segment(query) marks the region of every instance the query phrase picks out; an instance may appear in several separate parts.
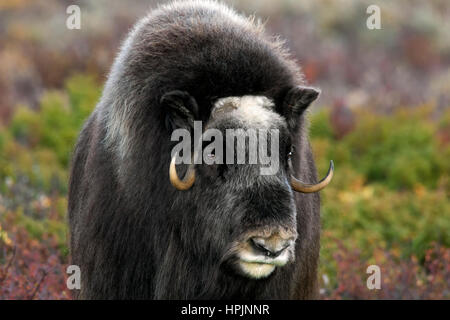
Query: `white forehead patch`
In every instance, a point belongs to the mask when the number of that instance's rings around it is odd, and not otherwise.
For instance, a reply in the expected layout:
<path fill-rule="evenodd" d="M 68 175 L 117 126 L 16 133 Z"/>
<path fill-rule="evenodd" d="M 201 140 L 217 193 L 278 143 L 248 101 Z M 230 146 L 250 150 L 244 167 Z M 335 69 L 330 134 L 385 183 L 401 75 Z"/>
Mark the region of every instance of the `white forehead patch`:
<path fill-rule="evenodd" d="M 259 96 L 245 95 L 247 96 L 235 97 L 227 97 L 219 99 L 214 105 L 211 115 L 213 118 L 217 118 L 221 115 L 228 113 L 232 116 L 244 121 L 253 123 L 256 122 L 262 125 L 267 125 L 281 118 L 274 110 L 275 103 L 270 99 L 264 96 Z"/>

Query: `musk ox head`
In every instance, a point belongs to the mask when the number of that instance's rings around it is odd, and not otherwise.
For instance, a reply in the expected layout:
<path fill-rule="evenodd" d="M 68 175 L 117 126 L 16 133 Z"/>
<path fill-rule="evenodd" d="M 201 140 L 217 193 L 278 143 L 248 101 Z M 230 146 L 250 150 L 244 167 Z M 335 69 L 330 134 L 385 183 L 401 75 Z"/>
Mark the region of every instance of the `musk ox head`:
<path fill-rule="evenodd" d="M 319 191 L 329 183 L 333 174 L 332 161 L 327 176 L 317 184 L 304 184 L 293 176 L 291 157 L 295 151 L 293 138 L 302 113 L 318 97 L 319 91 L 306 87 L 297 87 L 288 91 L 280 106 L 271 99 L 263 96 L 224 97 L 213 102 L 209 118 L 203 122 L 196 122 L 198 107 L 195 99 L 186 92 L 175 91 L 165 94 L 161 100 L 162 105 L 170 111 L 166 122 L 173 132 L 172 139 L 184 138 L 172 151 L 169 175 L 170 182 L 178 192 L 196 203 L 195 218 L 199 220 L 198 228 L 197 245 L 210 248 L 217 258 L 223 270 L 254 279 L 266 278 L 278 267 L 282 267 L 295 258 L 295 244 L 297 237 L 296 207 L 294 199 L 294 192 L 309 193 Z M 176 170 L 184 174 L 184 178 L 180 178 Z"/>

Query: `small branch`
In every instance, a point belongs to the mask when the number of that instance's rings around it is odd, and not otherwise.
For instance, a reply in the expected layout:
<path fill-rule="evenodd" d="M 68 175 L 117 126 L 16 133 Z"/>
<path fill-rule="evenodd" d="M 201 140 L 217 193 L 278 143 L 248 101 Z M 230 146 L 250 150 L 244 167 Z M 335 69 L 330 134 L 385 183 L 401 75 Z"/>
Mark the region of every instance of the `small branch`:
<path fill-rule="evenodd" d="M 47 271 L 44 270 L 43 272 L 43 276 L 41 278 L 39 282 L 36 286 L 35 289 L 32 294 L 28 299 L 30 300 L 34 300 L 33 299 L 38 291 L 43 281 L 47 275 L 48 274 Z"/>
<path fill-rule="evenodd" d="M 14 259 L 16 254 L 16 248 L 17 250 L 16 244 L 13 249 L 13 253 L 6 266 L 4 270 L 3 269 L 4 274 L 3 275 L 0 279 L 0 284 L 2 284 L 4 280 L 5 280 Z"/>

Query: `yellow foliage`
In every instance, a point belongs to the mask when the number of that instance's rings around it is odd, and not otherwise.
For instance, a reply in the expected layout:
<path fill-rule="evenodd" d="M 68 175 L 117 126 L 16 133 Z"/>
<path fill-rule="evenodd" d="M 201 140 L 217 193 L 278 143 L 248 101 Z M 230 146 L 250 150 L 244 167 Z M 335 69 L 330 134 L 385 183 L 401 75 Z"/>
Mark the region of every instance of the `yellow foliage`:
<path fill-rule="evenodd" d="M 6 231 L 3 230 L 1 224 L 0 226 L 0 240 L 2 240 L 2 241 L 5 245 L 10 246 L 12 245 L 12 241 L 9 237 Z"/>

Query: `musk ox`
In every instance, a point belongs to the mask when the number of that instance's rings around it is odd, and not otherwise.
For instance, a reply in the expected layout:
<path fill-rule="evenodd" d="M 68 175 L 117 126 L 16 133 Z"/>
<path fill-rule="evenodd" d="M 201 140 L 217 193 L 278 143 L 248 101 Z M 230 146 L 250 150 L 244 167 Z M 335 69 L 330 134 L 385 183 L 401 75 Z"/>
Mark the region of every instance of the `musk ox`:
<path fill-rule="evenodd" d="M 243 17 L 224 5 L 206 1 L 172 2 L 154 10 L 135 26 L 124 43 L 110 73 L 100 101 L 82 129 L 73 155 L 69 195 L 70 246 L 72 263 L 81 268 L 81 287 L 74 296 L 84 299 L 304 299 L 317 297 L 317 270 L 319 250 L 320 216 L 318 191 L 328 184 L 332 175 L 332 164 L 326 177 L 317 184 L 315 167 L 306 129 L 305 109 L 318 97 L 318 91 L 303 85 L 302 74 L 279 40 L 266 35 L 262 25 L 254 19 Z M 206 163 L 178 164 L 172 150 L 176 144 L 170 137 L 176 128 L 192 131 L 195 120 L 220 132 L 230 129 L 275 129 L 279 134 L 277 146 L 279 169 L 272 175 L 262 175 L 258 169 L 264 164 Z"/>

